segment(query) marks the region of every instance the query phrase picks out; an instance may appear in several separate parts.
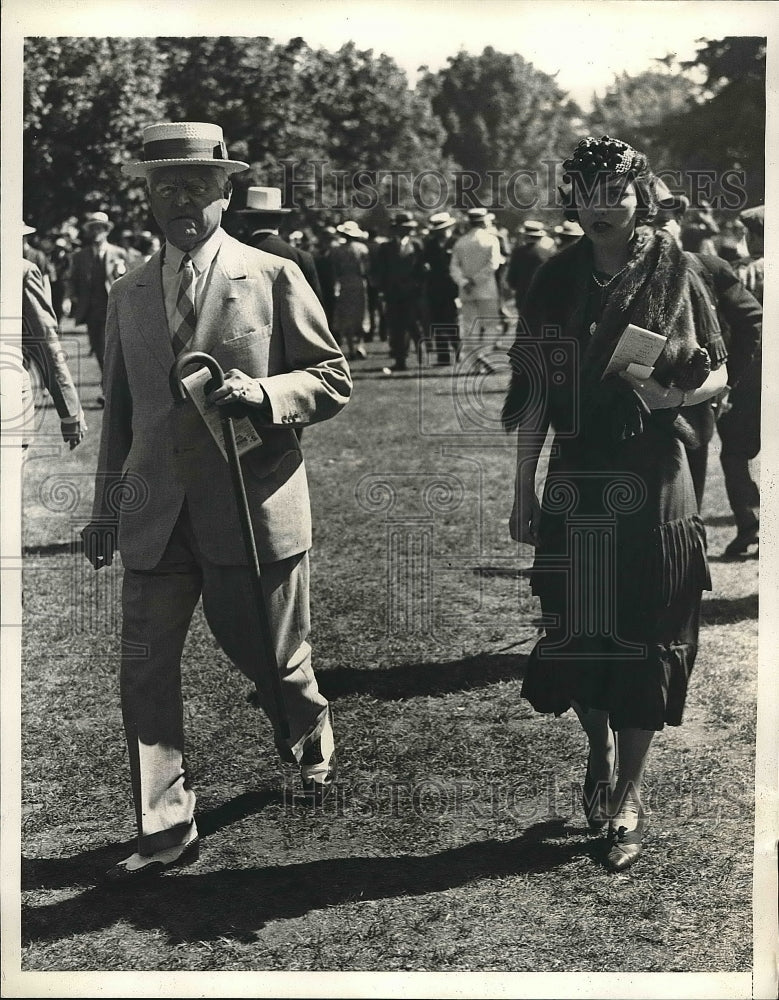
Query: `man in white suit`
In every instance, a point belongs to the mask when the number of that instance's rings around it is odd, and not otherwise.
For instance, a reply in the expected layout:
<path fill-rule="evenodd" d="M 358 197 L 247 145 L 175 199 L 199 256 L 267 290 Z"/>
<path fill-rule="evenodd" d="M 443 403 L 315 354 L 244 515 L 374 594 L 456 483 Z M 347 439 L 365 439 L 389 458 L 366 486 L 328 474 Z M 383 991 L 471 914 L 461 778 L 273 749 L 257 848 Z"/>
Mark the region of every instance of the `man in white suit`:
<path fill-rule="evenodd" d="M 201 123 L 165 123 L 144 129 L 143 159 L 124 165 L 126 174 L 145 177 L 152 210 L 166 243 L 148 262 L 113 284 L 109 300 L 104 377 L 106 403 L 96 481 L 93 519 L 84 532 L 85 552 L 96 569 L 109 564 L 117 545 L 124 564 L 121 693 L 138 830 L 137 852 L 117 864 L 105 875 L 110 883 L 138 881 L 195 860 L 200 852 L 192 792 L 184 769 L 180 660 L 191 617 L 199 597 L 212 633 L 229 657 L 256 685 L 258 701 L 272 722 L 281 758 L 300 765 L 304 790 L 320 802 L 335 778 L 335 746 L 328 703 L 318 690 L 306 637 L 309 631 L 308 550 L 311 544 L 310 508 L 305 469 L 295 428 L 333 417 L 346 404 L 352 388 L 348 365 L 331 334 L 318 299 L 294 262 L 251 248 L 226 235 L 220 223 L 231 196 L 230 174 L 248 166 L 228 158 L 220 126 Z M 251 580 L 228 465 L 193 404 L 175 405 L 168 378 L 176 356 L 183 350 L 208 352 L 226 372 L 225 384 L 207 397 L 216 406 L 239 404 L 257 428 L 264 443 L 241 460 L 262 574 L 262 583 L 287 720 L 279 720 L 252 597 Z"/>
<path fill-rule="evenodd" d="M 452 249 L 450 264 L 450 275 L 459 288 L 460 310 L 460 333 L 462 342 L 490 340 L 490 346 L 497 341 L 502 329 L 497 271 L 504 260 L 498 236 L 487 228 L 488 216 L 486 209 L 476 207 L 468 210 L 469 230 L 456 241 Z"/>

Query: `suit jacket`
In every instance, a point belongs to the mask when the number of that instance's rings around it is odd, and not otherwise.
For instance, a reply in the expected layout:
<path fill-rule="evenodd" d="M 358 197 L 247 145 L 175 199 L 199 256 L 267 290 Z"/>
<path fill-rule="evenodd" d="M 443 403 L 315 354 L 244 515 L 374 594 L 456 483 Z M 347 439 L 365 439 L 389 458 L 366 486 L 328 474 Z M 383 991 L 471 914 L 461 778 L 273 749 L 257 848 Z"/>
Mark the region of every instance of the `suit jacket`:
<path fill-rule="evenodd" d="M 60 418 L 77 417 L 80 411 L 79 399 L 58 334 L 58 323 L 39 268 L 29 260 L 22 259 L 22 336 L 21 343 L 26 387 L 29 391 L 29 369 L 33 364 L 40 373 L 43 384 L 51 396 Z M 24 438 L 29 442 L 32 438 L 34 423 L 32 409 L 28 406 L 25 412 Z"/>
<path fill-rule="evenodd" d="M 532 281 L 533 277 L 539 266 L 555 254 L 554 248 L 550 246 L 544 246 L 541 238 L 535 238 L 527 243 L 521 243 L 515 247 L 511 253 L 506 274 L 506 282 L 514 293 L 516 305 L 520 309 Z"/>
<path fill-rule="evenodd" d="M 409 236 L 409 240 L 402 252 L 399 239 L 391 239 L 377 247 L 376 252 L 374 274 L 378 288 L 389 298 L 396 296 L 418 295 L 424 285 L 425 275 L 422 243 L 417 237 Z"/>
<path fill-rule="evenodd" d="M 451 276 L 458 286 L 460 300 L 496 299 L 499 295 L 496 273 L 503 260 L 499 238 L 492 232 L 483 228 L 473 228 L 457 239 L 453 246 L 450 267 Z M 473 282 L 472 286 L 466 289 L 465 285 L 467 281 Z"/>
<path fill-rule="evenodd" d="M 91 306 L 93 251 L 90 245 L 77 250 L 71 260 L 68 276 L 69 295 L 74 301 L 74 320 L 76 324 L 82 324 L 86 322 Z M 124 248 L 106 242 L 104 246 L 105 253 L 103 258 L 104 270 L 104 282 L 106 295 L 116 280 L 127 272 L 129 266 L 128 255 Z"/>
<path fill-rule="evenodd" d="M 228 465 L 191 401 L 175 404 L 168 379 L 174 360 L 163 296 L 160 251 L 145 264 L 117 281 L 109 294 L 104 375 L 105 408 L 96 482 L 94 518 L 119 522 L 119 548 L 125 567 L 152 569 L 160 559 L 185 499 L 201 549 L 207 559 L 219 564 L 243 564 L 247 562 Z M 277 561 L 311 547 L 311 517 L 305 467 L 295 428 L 332 417 L 348 402 L 352 384 L 348 366 L 329 329 L 320 303 L 295 263 L 250 247 L 224 234 L 189 350 L 207 351 L 226 371 L 234 367 L 259 380 L 270 404 L 267 416 L 247 406 L 264 443 L 242 459 L 246 491 L 260 561 Z"/>
<path fill-rule="evenodd" d="M 251 246 L 293 261 L 298 264 L 304 276 L 321 302 L 323 301 L 322 291 L 313 255 L 307 251 L 296 248 L 292 246 L 276 234 L 268 232 L 257 232 L 250 235 L 246 241 Z"/>

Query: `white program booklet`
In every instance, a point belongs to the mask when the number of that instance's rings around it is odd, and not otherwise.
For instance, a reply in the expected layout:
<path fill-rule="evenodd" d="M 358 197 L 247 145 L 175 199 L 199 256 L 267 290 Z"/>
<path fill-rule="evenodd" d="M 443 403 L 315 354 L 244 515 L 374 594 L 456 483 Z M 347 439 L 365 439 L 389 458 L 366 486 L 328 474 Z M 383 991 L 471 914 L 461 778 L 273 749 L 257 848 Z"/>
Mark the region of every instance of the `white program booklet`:
<path fill-rule="evenodd" d="M 617 344 L 610 360 L 603 373 L 603 377 L 613 373 L 625 371 L 630 367 L 631 373 L 638 377 L 647 378 L 653 373 L 655 363 L 660 355 L 667 340 L 665 336 L 653 332 L 633 324 L 628 324 Z"/>
<path fill-rule="evenodd" d="M 205 387 L 211 377 L 208 368 L 203 367 L 182 378 L 182 382 L 189 396 L 194 403 L 225 458 L 227 458 L 219 406 L 206 407 Z M 262 444 L 262 439 L 248 417 L 233 418 L 233 425 L 239 457 Z"/>

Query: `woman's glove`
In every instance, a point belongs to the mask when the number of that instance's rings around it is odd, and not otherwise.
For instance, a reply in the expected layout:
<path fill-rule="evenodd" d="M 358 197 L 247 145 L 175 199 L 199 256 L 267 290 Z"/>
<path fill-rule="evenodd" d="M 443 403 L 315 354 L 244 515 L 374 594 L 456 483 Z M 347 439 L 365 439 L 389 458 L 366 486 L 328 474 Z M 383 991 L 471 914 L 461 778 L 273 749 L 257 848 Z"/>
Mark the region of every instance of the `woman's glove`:
<path fill-rule="evenodd" d="M 706 380 L 711 371 L 711 364 L 708 352 L 703 347 L 696 347 L 680 373 L 673 380 L 673 384 L 685 392 L 699 388 Z"/>

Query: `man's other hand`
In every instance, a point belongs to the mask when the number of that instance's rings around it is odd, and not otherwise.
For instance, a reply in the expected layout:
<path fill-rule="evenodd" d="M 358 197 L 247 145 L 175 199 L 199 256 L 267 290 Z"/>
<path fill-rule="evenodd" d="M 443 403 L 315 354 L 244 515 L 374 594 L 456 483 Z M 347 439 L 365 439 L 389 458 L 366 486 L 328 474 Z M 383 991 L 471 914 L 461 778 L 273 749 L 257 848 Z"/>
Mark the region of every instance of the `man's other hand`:
<path fill-rule="evenodd" d="M 96 571 L 112 564 L 114 552 L 117 546 L 118 525 L 110 523 L 91 522 L 82 529 L 81 535 L 83 542 L 84 554 Z"/>

